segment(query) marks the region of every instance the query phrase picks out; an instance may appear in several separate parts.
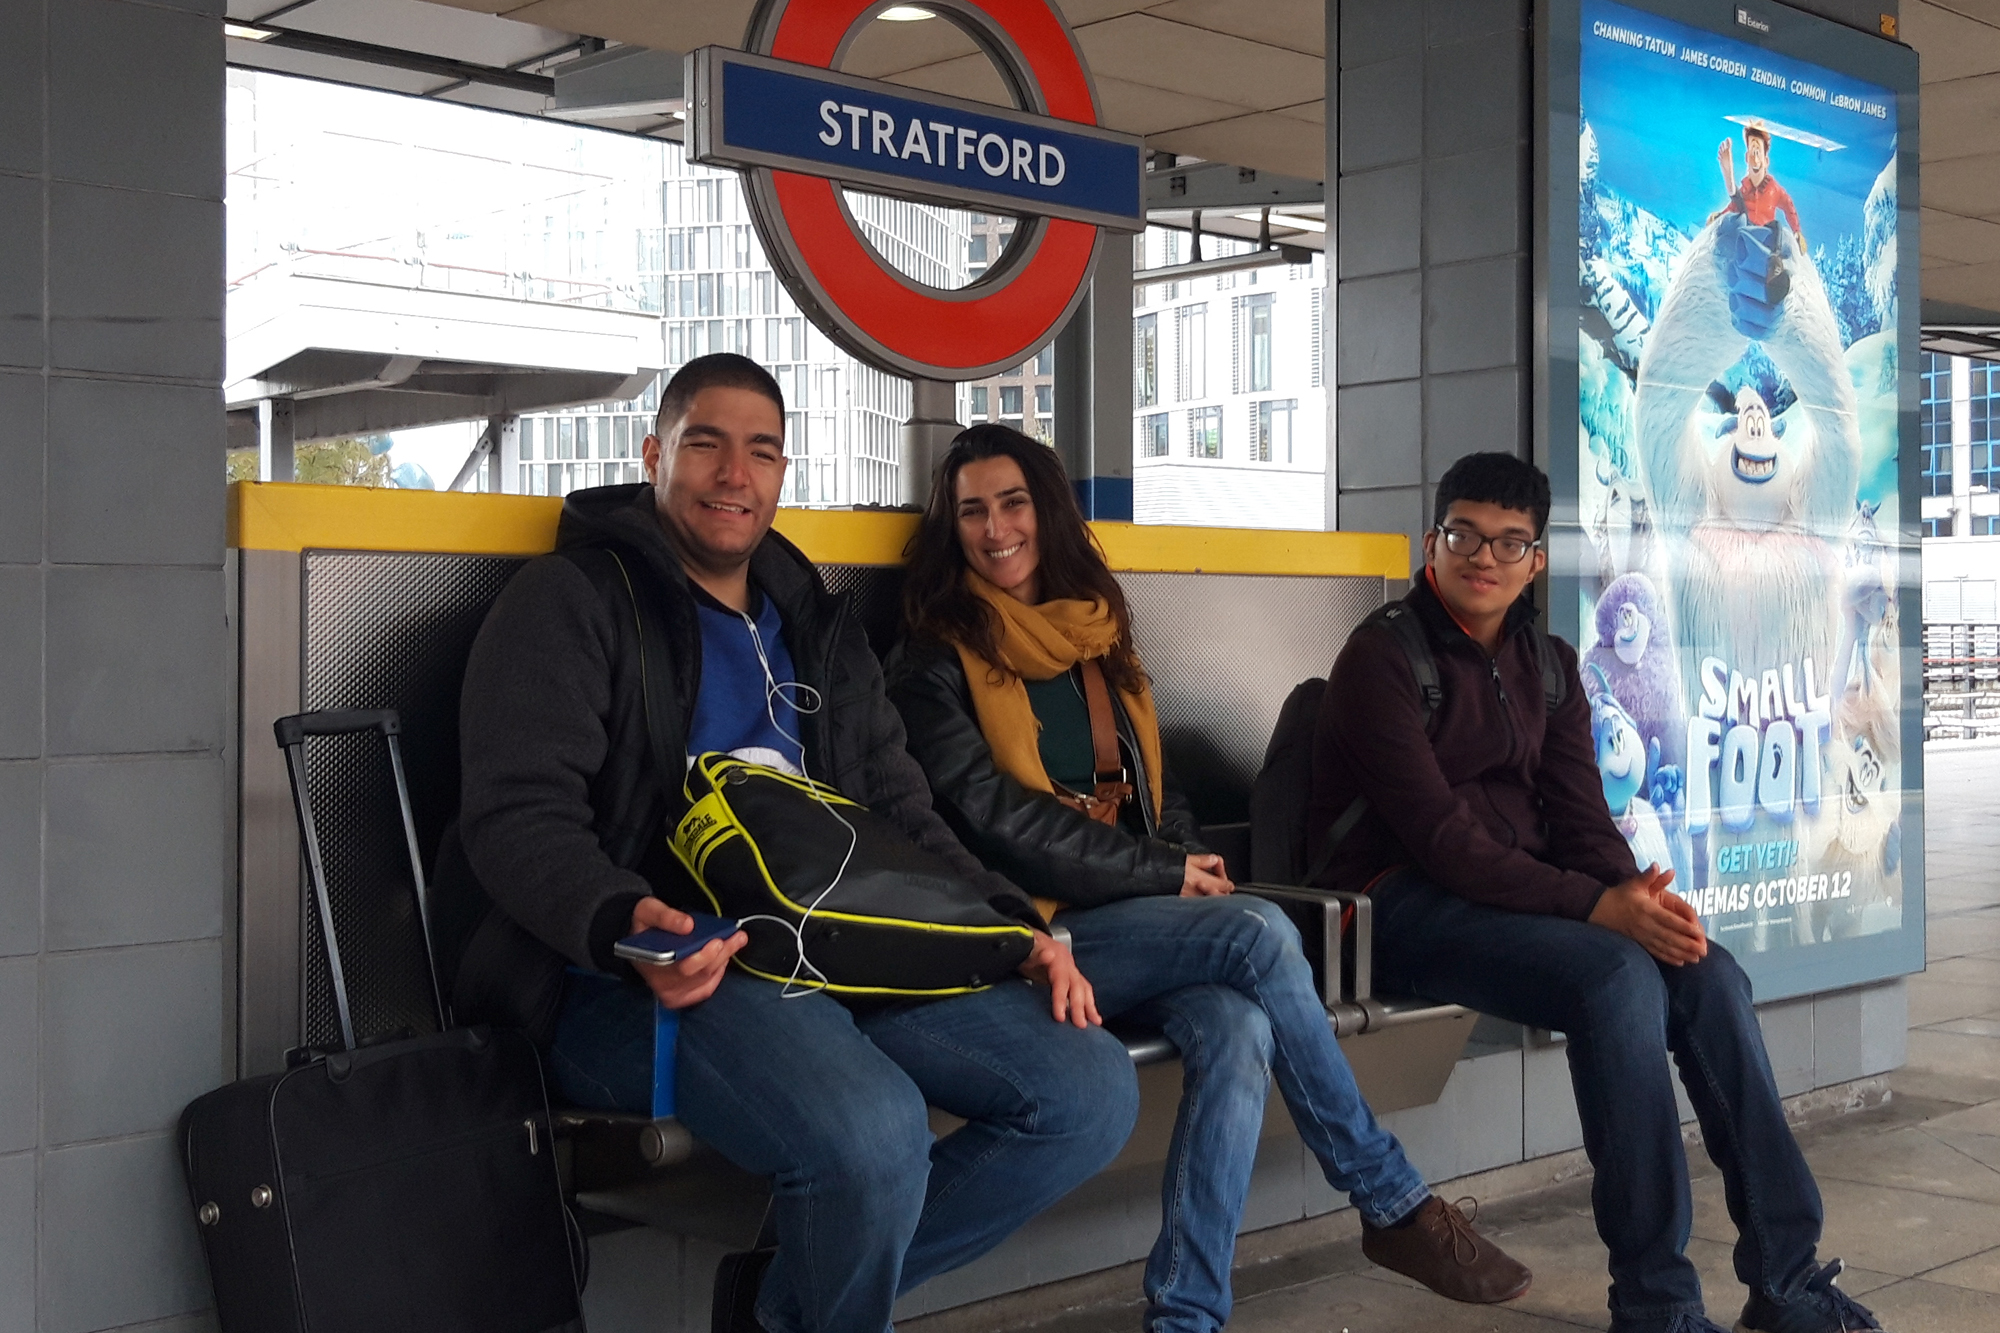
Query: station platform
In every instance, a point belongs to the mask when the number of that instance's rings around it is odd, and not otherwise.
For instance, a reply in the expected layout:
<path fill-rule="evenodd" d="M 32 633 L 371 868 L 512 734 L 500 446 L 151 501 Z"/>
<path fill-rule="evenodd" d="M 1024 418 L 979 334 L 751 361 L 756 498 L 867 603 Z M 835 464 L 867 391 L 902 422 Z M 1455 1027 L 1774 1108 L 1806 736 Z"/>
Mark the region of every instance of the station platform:
<path fill-rule="evenodd" d="M 1799 1135 L 1825 1198 L 1828 1221 L 1821 1254 L 1846 1260 L 1842 1284 L 1897 1333 L 1959 1333 L 2000 1327 L 2000 870 L 1990 848 L 1994 816 L 2000 812 L 2000 742 L 1927 746 L 1926 880 L 1929 906 L 1928 971 L 1908 978 L 1908 1064 L 1886 1076 L 1886 1103 L 1849 1114 L 1799 1098 L 1791 1104 L 1809 1120 Z M 1564 1183 L 1493 1200 L 1523 1183 L 1494 1173 L 1456 1183 L 1463 1191 L 1488 1194 L 1478 1224 L 1535 1271 L 1529 1294 L 1503 1307 L 1454 1306 L 1361 1255 L 1358 1219 L 1351 1209 L 1244 1236 L 1239 1244 L 1233 1333 L 1372 1333 L 1421 1327 L 1429 1333 L 1559 1333 L 1606 1328 L 1604 1251 L 1591 1220 L 1587 1169 Z M 1134 1265 L 898 1323 L 899 1333 L 1129 1333 L 1140 1326 L 1139 1268 Z M 1697 1221 L 1690 1252 L 1701 1267 L 1711 1320 L 1730 1328 L 1746 1295 L 1731 1270 L 1732 1227 L 1727 1218 L 1719 1173 L 1691 1146 Z M 1878 1100 L 1881 1091 L 1863 1084 L 1856 1094 Z"/>

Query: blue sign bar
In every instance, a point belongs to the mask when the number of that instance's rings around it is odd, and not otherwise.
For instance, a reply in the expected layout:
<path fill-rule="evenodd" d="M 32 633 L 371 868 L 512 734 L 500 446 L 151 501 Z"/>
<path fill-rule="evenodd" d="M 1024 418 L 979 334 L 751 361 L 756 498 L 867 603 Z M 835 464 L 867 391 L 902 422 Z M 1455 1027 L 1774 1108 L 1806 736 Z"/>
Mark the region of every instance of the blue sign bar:
<path fill-rule="evenodd" d="M 689 56 L 689 155 L 693 161 L 739 168 L 768 167 L 824 177 L 930 202 L 1073 219 L 1129 232 L 1144 229 L 1141 139 L 1051 117 L 1022 113 L 711 46 Z"/>

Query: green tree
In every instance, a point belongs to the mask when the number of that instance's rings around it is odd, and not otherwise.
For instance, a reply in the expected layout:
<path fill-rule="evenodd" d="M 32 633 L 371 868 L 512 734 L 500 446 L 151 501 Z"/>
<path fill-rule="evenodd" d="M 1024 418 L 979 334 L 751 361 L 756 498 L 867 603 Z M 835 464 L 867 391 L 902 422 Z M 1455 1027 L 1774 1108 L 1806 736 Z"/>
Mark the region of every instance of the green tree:
<path fill-rule="evenodd" d="M 391 462 L 387 454 L 375 454 L 364 441 L 352 437 L 298 444 L 294 449 L 294 479 L 300 483 L 376 487 L 393 486 Z M 227 458 L 227 481 L 255 481 L 258 475 L 259 453 L 254 448 L 229 451 Z"/>
<path fill-rule="evenodd" d="M 387 454 L 374 454 L 366 443 L 352 437 L 297 445 L 295 451 L 295 479 L 301 483 L 387 487 L 392 485 L 391 464 Z"/>

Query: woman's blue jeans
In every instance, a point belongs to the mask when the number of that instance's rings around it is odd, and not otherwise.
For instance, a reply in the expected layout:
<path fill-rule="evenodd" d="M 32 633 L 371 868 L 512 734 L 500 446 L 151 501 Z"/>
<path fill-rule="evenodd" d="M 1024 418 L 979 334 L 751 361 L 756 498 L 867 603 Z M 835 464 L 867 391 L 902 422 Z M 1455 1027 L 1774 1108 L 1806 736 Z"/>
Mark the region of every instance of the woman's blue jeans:
<path fill-rule="evenodd" d="M 1629 938 L 1584 921 L 1501 910 L 1460 899 L 1412 871 L 1401 871 L 1374 888 L 1374 973 L 1378 989 L 1464 1005 L 1507 1020 L 1563 1033 L 1588 1157 L 1595 1168 L 1593 1201 L 1598 1231 L 1610 1253 L 1612 1327 L 1623 1333 L 1666 1328 L 1677 1314 L 1703 1311 L 1699 1274 L 1683 1253 L 1693 1225 L 1691 1194 L 1669 1064 L 1670 1053 L 1701 1125 L 1707 1151 L 1723 1174 L 1728 1211 L 1739 1232 L 1734 1270 L 1745 1286 L 1781 1300 L 1814 1272 L 1823 1208 L 1814 1179 L 1787 1125 L 1744 974 L 1732 956 L 1713 940 L 1703 961 L 1678 967 L 1659 963 Z"/>
<path fill-rule="evenodd" d="M 1145 897 L 1059 915 L 1103 1015 L 1158 1025 L 1182 1052 L 1183 1092 L 1163 1184 L 1163 1226 L 1144 1273 L 1147 1333 L 1212 1333 L 1226 1324 L 1231 1308 L 1230 1269 L 1273 1074 L 1299 1133 L 1333 1186 L 1347 1194 L 1365 1219 L 1377 1225 L 1400 1220 L 1430 1195 L 1394 1137 L 1376 1123 L 1339 1048 L 1293 926 L 1277 907 L 1246 895 L 1203 898 Z"/>
<path fill-rule="evenodd" d="M 967 996 L 855 1013 L 822 993 L 784 999 L 780 986 L 732 969 L 711 999 L 680 1013 L 676 1074 L 678 1118 L 739 1168 L 772 1179 L 779 1250 L 760 1287 L 757 1316 L 771 1333 L 884 1333 L 896 1295 L 989 1251 L 1017 1227 L 1108 1164 L 1128 1138 L 1137 1115 L 1137 1079 L 1121 1042 L 1104 1031 L 1055 1023 L 1045 989 L 1014 980 Z M 550 1063 L 562 1096 L 583 1106 L 644 1112 L 651 1106 L 653 1003 L 650 993 L 606 977 L 570 977 Z M 927 1103 L 966 1120 L 964 1127 L 935 1141 L 928 1127 Z"/>

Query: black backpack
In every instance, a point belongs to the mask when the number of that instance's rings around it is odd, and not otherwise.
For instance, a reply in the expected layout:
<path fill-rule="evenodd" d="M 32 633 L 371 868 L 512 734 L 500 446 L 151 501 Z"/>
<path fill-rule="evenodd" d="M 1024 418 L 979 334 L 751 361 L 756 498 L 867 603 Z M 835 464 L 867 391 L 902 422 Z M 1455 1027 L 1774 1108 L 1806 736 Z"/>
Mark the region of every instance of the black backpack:
<path fill-rule="evenodd" d="M 1251 879 L 1261 883 L 1312 885 L 1324 873 L 1336 848 L 1367 812 L 1367 797 L 1358 795 L 1331 825 L 1319 856 L 1307 865 L 1308 828 L 1307 809 L 1312 779 L 1313 738 L 1327 680 L 1314 677 L 1295 686 L 1282 707 L 1251 794 Z M 1387 627 L 1404 653 L 1420 693 L 1426 734 L 1431 734 L 1444 693 L 1431 645 L 1415 613 L 1400 600 L 1379 608 L 1363 620 L 1357 630 L 1378 626 Z M 1529 629 L 1542 678 L 1547 711 L 1551 715 L 1567 697 L 1567 680 L 1548 635 L 1537 625 Z"/>

